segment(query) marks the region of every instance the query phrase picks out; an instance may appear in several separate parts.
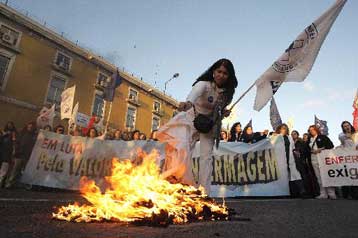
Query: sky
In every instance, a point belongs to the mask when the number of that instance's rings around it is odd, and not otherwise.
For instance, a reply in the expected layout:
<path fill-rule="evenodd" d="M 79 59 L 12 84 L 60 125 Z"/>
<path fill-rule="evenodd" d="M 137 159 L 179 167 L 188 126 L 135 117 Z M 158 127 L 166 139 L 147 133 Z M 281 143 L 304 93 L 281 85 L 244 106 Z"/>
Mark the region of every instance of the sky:
<path fill-rule="evenodd" d="M 179 77 L 172 80 L 167 87 L 167 93 L 179 101 L 184 101 L 195 79 L 219 58 L 228 58 L 233 62 L 239 82 L 234 98 L 238 98 L 286 49 L 289 45 L 302 31 L 335 2 L 334 0 L 277 0 L 273 1 L 255 0 L 248 1 L 238 0 L 215 1 L 211 0 L 106 0 L 9 0 L 9 5 L 23 12 L 27 12 L 29 16 L 59 33 L 82 46 L 93 51 L 156 87 L 163 90 L 165 81 L 169 80 L 175 73 L 179 73 Z M 303 83 L 284 83 L 274 97 L 283 121 L 293 120 L 293 127 L 301 133 L 306 132 L 309 125 L 314 124 L 314 115 L 321 119 L 328 121 L 329 136 L 338 146 L 338 135 L 341 131 L 340 125 L 343 120 L 352 121 L 352 105 L 355 92 L 358 86 L 358 29 L 356 25 L 358 21 L 358 1 L 348 0 L 324 42 L 313 69 Z M 232 120 L 238 120 L 244 125 L 252 118 L 255 132 L 271 128 L 269 114 L 269 104 L 259 112 L 252 110 L 256 91 L 254 87 L 240 102 L 233 112 Z"/>

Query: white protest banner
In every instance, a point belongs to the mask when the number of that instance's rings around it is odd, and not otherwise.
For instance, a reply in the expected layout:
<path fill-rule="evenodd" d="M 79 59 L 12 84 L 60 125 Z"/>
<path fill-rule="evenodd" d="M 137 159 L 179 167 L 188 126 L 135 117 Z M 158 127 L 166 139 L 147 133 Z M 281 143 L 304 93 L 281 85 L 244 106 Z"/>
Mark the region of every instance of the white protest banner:
<path fill-rule="evenodd" d="M 318 154 L 318 158 L 322 183 L 324 187 L 347 186 L 358 186 L 358 150 L 347 148 L 342 147 L 330 150 L 324 150 Z"/>
<path fill-rule="evenodd" d="M 70 119 L 72 115 L 73 101 L 74 101 L 75 89 L 76 86 L 75 85 L 72 87 L 68 88 L 62 92 L 61 97 L 61 106 L 60 104 L 61 112 L 61 120 L 64 119 Z"/>
<path fill-rule="evenodd" d="M 221 143 L 218 149 L 214 150 L 213 163 L 212 183 L 210 196 L 215 197 L 257 196 L 284 196 L 289 195 L 288 174 L 284 145 L 281 141 L 272 141 L 266 139 L 253 144 L 249 144 L 238 142 L 229 142 Z M 194 176 L 197 181 L 199 172 L 199 153 L 200 155 L 199 143 L 197 143 L 193 156 L 193 164 Z"/>
<path fill-rule="evenodd" d="M 159 150 L 160 154 L 163 155 L 160 159 L 164 159 L 164 144 L 157 142 L 149 142 L 143 141 L 138 143 L 121 141 L 107 141 L 75 136 L 63 135 L 41 130 L 38 136 L 36 143 L 21 179 L 23 183 L 50 187 L 74 190 L 78 190 L 81 176 L 85 176 L 96 181 L 99 186 L 104 182 L 103 178 L 111 173 L 112 158 L 136 160 L 137 156 L 136 151 L 139 148 L 148 153 L 155 149 Z"/>
<path fill-rule="evenodd" d="M 86 176 L 96 181 L 100 186 L 103 182 L 103 177 L 111 173 L 111 158 L 137 160 L 137 150 L 142 150 L 148 153 L 155 149 L 159 151 L 160 157 L 156 160 L 161 169 L 165 158 L 165 144 L 154 141 L 118 141 L 102 140 L 58 134 L 41 130 L 21 180 L 24 183 L 65 189 L 78 190 L 81 176 Z M 235 142 L 221 143 L 219 149 L 214 151 L 211 196 L 218 197 L 249 196 L 282 196 L 289 195 L 287 164 L 286 162 L 284 146 L 282 142 L 272 142 L 266 139 L 252 145 L 248 144 Z M 198 180 L 199 168 L 199 143 L 197 143 L 193 156 L 193 169 L 194 177 Z"/>

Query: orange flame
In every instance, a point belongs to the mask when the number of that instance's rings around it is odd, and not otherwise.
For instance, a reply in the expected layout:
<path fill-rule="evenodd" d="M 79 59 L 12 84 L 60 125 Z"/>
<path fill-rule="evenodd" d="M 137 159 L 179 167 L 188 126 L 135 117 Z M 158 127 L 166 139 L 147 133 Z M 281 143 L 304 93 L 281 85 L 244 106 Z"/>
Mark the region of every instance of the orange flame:
<path fill-rule="evenodd" d="M 228 220 L 228 210 L 225 204 L 220 205 L 216 204 L 214 200 L 208 198 L 202 186 L 198 188 L 177 183 L 173 184 L 160 177 L 160 170 L 155 161 L 158 156 L 158 152 L 154 150 L 148 155 L 142 155 L 140 163 L 136 164 L 128 160 L 120 161 L 116 159 L 112 159 L 112 175 L 104 178 L 107 184 L 104 194 L 93 180 L 83 177 L 81 180 L 81 186 L 80 190 L 84 197 L 92 205 L 82 205 L 76 204 L 60 207 L 52 216 L 57 219 L 78 222 L 111 221 L 133 222 L 158 220 L 160 224 L 180 224 L 196 220 Z"/>

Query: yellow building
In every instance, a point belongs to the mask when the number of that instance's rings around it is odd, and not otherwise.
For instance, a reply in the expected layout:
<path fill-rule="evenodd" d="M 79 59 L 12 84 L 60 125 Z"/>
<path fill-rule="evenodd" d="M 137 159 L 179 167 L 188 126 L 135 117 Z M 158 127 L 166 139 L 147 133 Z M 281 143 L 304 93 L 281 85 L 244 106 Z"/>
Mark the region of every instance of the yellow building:
<path fill-rule="evenodd" d="M 7 121 L 14 121 L 17 127 L 21 127 L 27 122 L 36 120 L 38 113 L 43 106 L 55 103 L 59 106 L 61 91 L 76 84 L 75 103 L 79 101 L 79 112 L 89 116 L 95 114 L 105 118 L 105 122 L 109 117 L 110 127 L 125 130 L 132 130 L 137 129 L 149 135 L 152 130 L 165 123 L 172 117 L 177 108 L 178 102 L 139 79 L 121 70 L 119 72 L 123 80 L 122 84 L 117 88 L 110 116 L 109 111 L 110 103 L 105 103 L 103 96 L 104 87 L 110 82 L 112 73 L 116 72 L 117 67 L 99 56 L 95 55 L 91 52 L 82 48 L 53 31 L 36 22 L 28 17 L 3 4 L 0 4 L 0 124 L 2 128 Z M 67 127 L 67 120 L 60 121 L 58 112 L 54 125 L 61 123 Z"/>

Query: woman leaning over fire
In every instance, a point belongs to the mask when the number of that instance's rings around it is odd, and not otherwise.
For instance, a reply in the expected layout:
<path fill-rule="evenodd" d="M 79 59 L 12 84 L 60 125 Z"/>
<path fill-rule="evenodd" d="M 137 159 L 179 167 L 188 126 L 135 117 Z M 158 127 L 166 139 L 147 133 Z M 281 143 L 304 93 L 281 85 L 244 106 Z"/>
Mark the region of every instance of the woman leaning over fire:
<path fill-rule="evenodd" d="M 196 142 L 200 139 L 200 151 L 199 174 L 198 183 L 205 188 L 207 194 L 210 195 L 210 190 L 212 167 L 212 153 L 216 134 L 217 126 L 221 126 L 221 122 L 222 116 L 229 116 L 230 111 L 224 108 L 231 102 L 237 83 L 234 67 L 230 60 L 226 59 L 221 59 L 216 62 L 196 80 L 191 91 L 187 97 L 186 101 L 179 104 L 179 113 L 166 124 L 159 129 L 157 135 L 158 141 L 168 142 L 167 156 L 164 168 L 163 177 L 168 177 L 175 178 L 177 181 L 185 184 L 196 185 L 193 174 L 191 157 Z"/>

